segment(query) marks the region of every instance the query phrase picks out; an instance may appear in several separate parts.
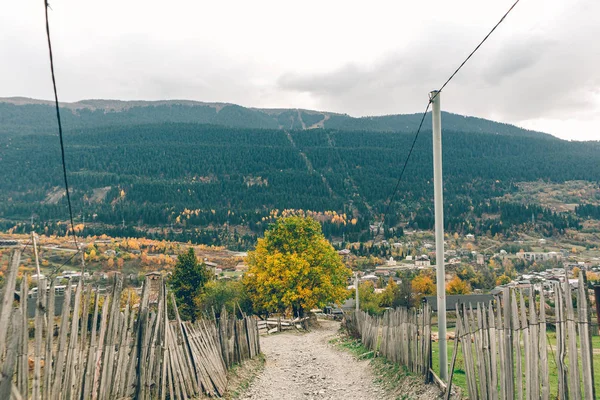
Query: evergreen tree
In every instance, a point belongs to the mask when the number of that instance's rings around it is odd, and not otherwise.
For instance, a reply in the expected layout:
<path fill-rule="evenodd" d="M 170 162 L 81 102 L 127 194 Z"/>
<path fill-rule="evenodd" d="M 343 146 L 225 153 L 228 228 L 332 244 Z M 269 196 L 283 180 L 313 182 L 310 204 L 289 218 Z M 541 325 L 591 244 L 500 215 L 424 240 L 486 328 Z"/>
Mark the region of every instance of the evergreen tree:
<path fill-rule="evenodd" d="M 198 296 L 202 294 L 204 286 L 209 280 L 211 275 L 205 264 L 198 261 L 193 248 L 190 248 L 187 253 L 179 255 L 172 275 L 169 280 L 169 284 L 175 295 L 180 314 L 183 320 L 188 320 L 195 321 L 198 314 L 198 309 L 195 303 Z"/>

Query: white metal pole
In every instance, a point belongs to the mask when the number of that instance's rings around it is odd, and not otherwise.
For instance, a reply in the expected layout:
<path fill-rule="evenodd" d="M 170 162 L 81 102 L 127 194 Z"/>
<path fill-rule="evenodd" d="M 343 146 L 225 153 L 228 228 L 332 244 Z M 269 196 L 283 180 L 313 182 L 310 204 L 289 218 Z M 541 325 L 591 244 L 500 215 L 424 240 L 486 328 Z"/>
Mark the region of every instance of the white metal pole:
<path fill-rule="evenodd" d="M 445 272 L 444 245 L 444 227 L 443 206 L 442 151 L 441 122 L 440 91 L 433 91 L 429 94 L 433 104 L 432 112 L 433 132 L 434 186 L 435 222 L 436 262 L 438 320 L 439 344 L 440 379 L 447 381 L 448 374 L 447 367 L 446 316 Z"/>
<path fill-rule="evenodd" d="M 359 283 L 358 274 L 359 273 L 355 272 L 355 302 L 356 310 L 358 313 L 359 309 Z"/>

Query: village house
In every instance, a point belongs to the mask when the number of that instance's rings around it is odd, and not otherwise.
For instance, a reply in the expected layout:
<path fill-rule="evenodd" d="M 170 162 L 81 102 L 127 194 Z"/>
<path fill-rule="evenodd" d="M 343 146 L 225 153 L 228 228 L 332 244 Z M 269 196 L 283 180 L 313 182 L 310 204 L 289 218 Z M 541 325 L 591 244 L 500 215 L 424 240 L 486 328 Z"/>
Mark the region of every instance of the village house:
<path fill-rule="evenodd" d="M 415 266 L 420 267 L 428 267 L 431 265 L 430 261 L 429 256 L 425 255 L 419 255 L 421 256 L 417 256 L 415 260 Z"/>
<path fill-rule="evenodd" d="M 484 265 L 485 263 L 485 256 L 483 254 L 479 253 L 476 257 L 476 263 L 479 265 Z"/>
<path fill-rule="evenodd" d="M 359 279 L 363 282 L 365 282 L 369 281 L 375 284 L 376 283 L 380 280 L 379 279 L 376 275 L 372 274 L 368 274 L 370 275 L 365 275 Z"/>
<path fill-rule="evenodd" d="M 558 261 L 562 261 L 563 257 L 562 253 L 554 252 L 549 252 L 545 253 L 541 252 L 517 252 L 517 258 L 532 262 L 545 261 L 551 260 Z"/>
<path fill-rule="evenodd" d="M 240 263 L 235 266 L 235 271 L 238 272 L 244 272 L 248 270 L 248 266 L 246 264 Z"/>
<path fill-rule="evenodd" d="M 373 274 L 377 276 L 380 276 L 387 277 L 390 275 L 390 271 L 386 269 L 376 269 Z"/>

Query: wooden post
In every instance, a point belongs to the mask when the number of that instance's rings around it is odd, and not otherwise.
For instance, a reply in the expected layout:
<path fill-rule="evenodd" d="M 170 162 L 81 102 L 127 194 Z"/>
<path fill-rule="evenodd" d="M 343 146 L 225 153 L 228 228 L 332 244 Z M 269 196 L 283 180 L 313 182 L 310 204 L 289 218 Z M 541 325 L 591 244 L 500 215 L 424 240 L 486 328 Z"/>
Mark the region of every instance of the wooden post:
<path fill-rule="evenodd" d="M 38 283 L 39 285 L 40 275 L 40 268 L 38 251 L 37 247 L 36 236 L 37 236 L 33 230 L 31 233 L 32 239 L 32 243 L 34 251 L 35 260 L 36 264 L 36 268 Z"/>
<path fill-rule="evenodd" d="M 569 368 L 567 369 L 569 376 L 569 382 L 568 386 L 570 391 L 570 398 L 573 400 L 581 400 L 581 386 L 579 372 L 579 368 L 574 368 L 570 366 L 579 366 L 578 356 L 576 326 L 572 300 L 572 294 L 569 282 L 565 280 L 564 286 L 565 294 L 566 315 L 567 335 L 567 347 L 569 364 Z"/>
<path fill-rule="evenodd" d="M 33 400 L 38 400 L 42 398 L 41 389 L 41 368 L 42 346 L 43 325 L 45 308 L 46 284 L 46 280 L 41 280 L 38 275 L 38 295 L 36 303 L 35 320 L 35 337 L 34 360 Z M 28 340 L 28 335 L 25 335 L 24 340 Z"/>
<path fill-rule="evenodd" d="M 8 322 L 12 313 L 12 305 L 14 298 L 14 292 L 16 284 L 16 278 L 21 256 L 21 250 L 18 249 L 13 252 L 10 266 L 4 287 L 3 296 L 0 311 L 0 358 L 2 358 L 6 349 L 6 338 L 9 325 Z"/>
<path fill-rule="evenodd" d="M 540 370 L 541 389 L 540 396 L 541 400 L 549 400 L 549 378 L 548 355 L 546 318 L 545 309 L 546 303 L 544 295 L 544 291 L 543 288 L 540 292 L 539 330 L 539 338 Z"/>
<path fill-rule="evenodd" d="M 7 348 L 6 354 L 0 375 L 3 379 L 0 380 L 0 399 L 10 399 L 13 388 L 13 382 L 12 377 L 13 377 L 16 364 L 18 348 L 19 338 L 25 333 L 21 331 L 21 312 L 17 307 L 11 314 L 11 323 L 9 324 L 11 329 L 9 337 L 10 337 L 10 344 Z M 10 311 L 5 309 L 2 311 Z"/>
<path fill-rule="evenodd" d="M 558 396 L 562 399 L 568 399 L 567 375 L 565 361 L 565 346 L 566 348 L 565 339 L 565 319 L 564 306 L 562 292 L 562 286 L 558 283 L 555 287 L 555 310 L 556 324 L 557 346 L 557 358 L 558 380 Z"/>
<path fill-rule="evenodd" d="M 578 279 L 578 297 L 577 295 L 578 326 L 581 345 L 582 368 L 584 393 L 584 398 L 587 400 L 591 400 L 596 398 L 594 383 L 593 351 L 588 318 L 588 308 L 589 310 L 587 291 L 583 277 L 583 272 L 580 272 Z"/>
<path fill-rule="evenodd" d="M 54 348 L 53 343 L 55 315 L 55 280 L 52 278 L 50 285 L 46 308 L 47 310 L 46 314 L 47 318 L 46 331 L 45 359 L 44 374 L 44 391 L 47 395 L 48 398 L 51 393 L 52 387 L 52 364 Z"/>
<path fill-rule="evenodd" d="M 594 288 L 595 302 L 596 307 L 597 326 L 598 332 L 600 335 L 600 285 L 595 285 Z"/>
<path fill-rule="evenodd" d="M 28 335 L 22 334 L 20 337 L 20 351 L 18 357 L 18 362 L 17 371 L 18 369 L 17 386 L 21 395 L 27 398 L 29 397 L 28 378 L 29 374 L 28 355 L 28 347 L 29 341 Z M 28 281 L 27 276 L 24 276 L 21 285 L 20 297 L 21 323 L 22 324 L 21 331 L 24 332 L 28 332 L 27 303 L 28 305 Z"/>

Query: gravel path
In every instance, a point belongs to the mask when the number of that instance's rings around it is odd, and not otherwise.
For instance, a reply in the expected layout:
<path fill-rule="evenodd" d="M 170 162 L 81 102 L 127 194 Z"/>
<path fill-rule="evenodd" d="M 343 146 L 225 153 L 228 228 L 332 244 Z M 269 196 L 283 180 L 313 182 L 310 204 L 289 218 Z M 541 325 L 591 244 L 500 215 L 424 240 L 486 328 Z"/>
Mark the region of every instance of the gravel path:
<path fill-rule="evenodd" d="M 368 361 L 358 361 L 350 354 L 336 349 L 327 342 L 336 336 L 340 323 L 329 321 L 320 321 L 321 328 L 307 333 L 285 333 L 261 337 L 261 348 L 266 357 L 266 363 L 263 371 L 240 399 L 251 400 L 282 399 L 340 399 L 349 400 L 392 399 L 381 387 L 374 383 L 374 377 Z"/>

